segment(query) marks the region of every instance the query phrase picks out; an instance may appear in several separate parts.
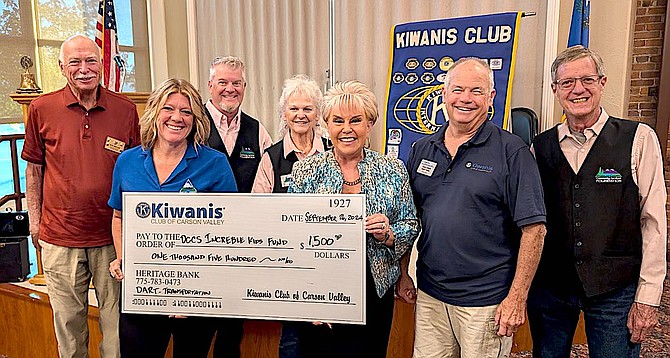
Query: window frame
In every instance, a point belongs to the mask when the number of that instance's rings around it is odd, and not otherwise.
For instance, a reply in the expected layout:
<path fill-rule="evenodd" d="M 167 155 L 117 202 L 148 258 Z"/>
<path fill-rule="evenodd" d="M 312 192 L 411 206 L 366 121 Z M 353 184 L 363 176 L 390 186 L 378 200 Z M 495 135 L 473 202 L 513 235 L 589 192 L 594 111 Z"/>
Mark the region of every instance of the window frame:
<path fill-rule="evenodd" d="M 34 65 L 30 70 L 35 74 L 38 85 L 45 93 L 58 89 L 53 87 L 45 90 L 43 82 L 43 73 L 39 54 L 41 49 L 47 47 L 59 48 L 65 39 L 57 40 L 41 38 L 39 20 L 39 0 L 18 0 L 22 33 L 19 37 L 0 34 L 0 40 L 4 43 L 14 43 L 18 46 L 29 42 L 32 49 L 30 56 L 33 60 Z M 151 70 L 148 27 L 147 0 L 130 0 L 130 4 L 133 42 L 133 46 L 119 45 L 119 51 L 133 53 L 135 62 L 135 89 L 147 91 L 151 89 Z M 5 116 L 0 114 L 0 124 L 22 122 L 23 119 L 19 111 L 19 115 Z M 17 88 L 20 82 L 20 73 L 16 73 Z M 93 3 L 97 4 L 97 0 L 85 0 Z"/>

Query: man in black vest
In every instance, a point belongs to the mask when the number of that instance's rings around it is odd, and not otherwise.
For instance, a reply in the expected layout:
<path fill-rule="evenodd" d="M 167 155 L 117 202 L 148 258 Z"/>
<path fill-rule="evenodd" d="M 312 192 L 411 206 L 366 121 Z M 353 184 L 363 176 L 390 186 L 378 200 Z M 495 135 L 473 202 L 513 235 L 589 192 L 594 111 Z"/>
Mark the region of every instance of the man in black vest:
<path fill-rule="evenodd" d="M 244 64 L 237 56 L 216 57 L 210 66 L 208 86 L 211 98 L 205 105 L 210 121 L 211 128 L 209 142 L 210 147 L 218 150 L 227 155 L 236 179 L 239 192 L 250 193 L 262 154 L 272 143 L 271 137 L 260 122 L 239 109 L 244 98 L 246 86 Z"/>
<path fill-rule="evenodd" d="M 260 122 L 240 110 L 246 87 L 244 64 L 237 56 L 216 57 L 210 65 L 208 86 L 211 97 L 205 105 L 207 114 L 210 120 L 210 129 L 209 146 L 222 152 L 227 156 L 235 177 L 239 192 L 250 193 L 262 154 L 272 143 L 271 137 Z M 240 357 L 240 345 L 243 334 L 243 319 L 226 319 L 222 318 L 214 320 L 217 327 L 217 336 L 214 349 L 214 357 Z"/>
<path fill-rule="evenodd" d="M 532 143 L 543 184 L 547 215 L 547 232 L 543 254 L 528 298 L 528 309 L 534 357 L 568 357 L 580 312 L 584 312 L 586 333 L 590 357 L 639 357 L 640 345 L 649 331 L 658 323 L 657 315 L 666 271 L 666 197 L 661 149 L 653 129 L 644 124 L 610 117 L 599 104 L 607 80 L 602 59 L 594 52 L 581 46 L 573 46 L 561 53 L 551 66 L 552 88 L 566 116 L 566 121 L 537 136 Z"/>

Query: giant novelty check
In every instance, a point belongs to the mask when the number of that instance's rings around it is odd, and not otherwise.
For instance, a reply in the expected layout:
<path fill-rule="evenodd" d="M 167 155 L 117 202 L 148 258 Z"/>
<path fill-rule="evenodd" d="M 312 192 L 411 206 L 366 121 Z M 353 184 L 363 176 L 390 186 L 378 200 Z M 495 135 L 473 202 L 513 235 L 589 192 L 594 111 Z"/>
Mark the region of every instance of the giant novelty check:
<path fill-rule="evenodd" d="M 123 269 L 125 276 L 122 287 L 123 313 L 149 313 L 307 321 L 319 321 L 359 324 L 365 324 L 365 195 L 269 194 L 200 194 L 123 193 Z"/>

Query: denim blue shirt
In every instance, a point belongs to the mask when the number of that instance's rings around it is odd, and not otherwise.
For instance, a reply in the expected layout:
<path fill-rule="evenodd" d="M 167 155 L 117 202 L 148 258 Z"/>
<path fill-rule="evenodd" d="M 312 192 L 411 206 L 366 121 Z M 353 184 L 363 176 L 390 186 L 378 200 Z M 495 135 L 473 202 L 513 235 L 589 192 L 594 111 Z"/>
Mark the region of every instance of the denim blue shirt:
<path fill-rule="evenodd" d="M 380 243 L 370 234 L 366 235 L 366 244 L 367 256 L 377 293 L 380 297 L 395 284 L 400 274 L 399 258 L 411 248 L 420 230 L 406 168 L 400 160 L 382 155 L 370 150 L 364 149 L 364 158 L 358 164 L 358 169 L 361 179 L 361 193 L 366 195 L 366 215 L 381 213 L 389 218 L 390 226 L 394 233 L 394 245 L 390 248 Z M 328 151 L 304 159 L 294 164 L 292 175 L 293 180 L 288 189 L 288 193 L 303 193 L 336 194 L 342 193 L 343 175 L 332 151 Z"/>

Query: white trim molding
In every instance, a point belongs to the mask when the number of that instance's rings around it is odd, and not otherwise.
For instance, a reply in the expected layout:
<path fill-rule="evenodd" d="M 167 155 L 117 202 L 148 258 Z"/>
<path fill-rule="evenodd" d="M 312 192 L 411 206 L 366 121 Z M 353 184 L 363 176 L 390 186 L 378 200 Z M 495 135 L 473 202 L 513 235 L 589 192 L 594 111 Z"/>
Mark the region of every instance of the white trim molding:
<path fill-rule="evenodd" d="M 163 0 L 147 0 L 147 16 L 148 24 L 149 46 L 150 61 L 152 88 L 168 78 L 167 41 L 166 29 L 165 8 Z"/>
<path fill-rule="evenodd" d="M 555 105 L 554 95 L 551 86 L 551 65 L 557 54 L 559 27 L 560 5 L 560 0 L 548 0 L 547 5 L 545 44 L 543 68 L 542 101 L 541 99 L 542 106 L 540 120 L 540 132 L 553 127 L 553 121 Z"/>
<path fill-rule="evenodd" d="M 190 82 L 196 88 L 200 88 L 200 74 L 198 62 L 198 39 L 197 37 L 198 33 L 197 29 L 196 0 L 186 0 L 186 13 L 187 25 L 188 47 L 188 55 Z"/>

